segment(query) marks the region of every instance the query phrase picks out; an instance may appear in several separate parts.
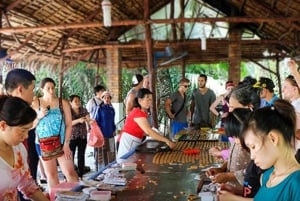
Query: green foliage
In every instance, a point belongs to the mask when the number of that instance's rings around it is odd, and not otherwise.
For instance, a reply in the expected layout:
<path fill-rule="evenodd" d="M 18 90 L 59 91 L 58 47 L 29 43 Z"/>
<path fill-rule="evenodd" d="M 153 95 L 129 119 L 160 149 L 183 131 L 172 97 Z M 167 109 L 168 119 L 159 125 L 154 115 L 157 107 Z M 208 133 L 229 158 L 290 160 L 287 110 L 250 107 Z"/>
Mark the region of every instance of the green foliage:
<path fill-rule="evenodd" d="M 87 68 L 87 63 L 80 63 L 75 66 L 69 69 L 64 73 L 63 77 L 62 90 L 63 98 L 69 99 L 68 98 L 70 95 L 75 94 L 80 96 L 83 104 L 85 105 L 90 98 L 93 97 L 93 90 L 95 83 L 96 68 Z M 40 67 L 35 73 L 37 86 L 39 86 L 40 81 L 46 77 L 49 77 L 55 80 L 56 86 L 56 90 L 58 94 L 59 73 L 59 69 L 49 72 L 49 67 L 45 66 Z M 100 76 L 98 77 L 100 78 L 98 84 L 104 84 L 106 87 L 106 83 L 102 72 L 99 72 Z M 37 95 L 41 92 L 37 91 Z"/>
<path fill-rule="evenodd" d="M 70 69 L 69 69 L 64 76 L 63 87 L 63 95 L 64 97 L 68 97 L 73 94 L 79 95 L 80 96 L 83 103 L 87 103 L 87 102 L 93 95 L 94 79 L 96 73 L 95 69 L 87 68 L 84 64 L 80 64 Z M 102 80 L 101 78 L 100 84 L 105 84 Z"/>
<path fill-rule="evenodd" d="M 128 91 L 132 88 L 131 83 L 132 85 L 132 79 L 133 75 L 138 74 L 144 75 L 148 74 L 146 69 L 144 68 L 137 69 L 131 70 L 125 69 L 127 68 L 122 68 L 122 85 L 121 83 L 122 89 L 122 94 L 121 96 L 123 100 L 125 99 Z"/>
<path fill-rule="evenodd" d="M 229 67 L 228 63 L 217 63 L 215 64 L 199 64 L 187 65 L 186 71 L 187 73 L 198 74 L 206 74 L 206 75 L 211 77 L 216 80 L 220 79 L 221 80 L 227 80 L 228 76 L 228 71 Z"/>

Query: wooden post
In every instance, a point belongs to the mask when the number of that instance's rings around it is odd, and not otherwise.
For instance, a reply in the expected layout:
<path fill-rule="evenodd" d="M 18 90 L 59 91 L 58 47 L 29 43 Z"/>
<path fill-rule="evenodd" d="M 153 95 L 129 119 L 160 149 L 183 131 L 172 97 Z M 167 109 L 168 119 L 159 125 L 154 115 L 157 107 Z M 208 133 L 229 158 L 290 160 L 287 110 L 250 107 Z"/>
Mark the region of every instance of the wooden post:
<path fill-rule="evenodd" d="M 176 24 L 172 23 L 171 25 L 172 31 L 172 40 L 175 41 L 177 40 L 177 31 Z M 170 19 L 174 19 L 175 6 L 174 5 L 174 0 L 172 0 L 170 3 Z"/>
<path fill-rule="evenodd" d="M 282 98 L 282 88 L 281 83 L 280 72 L 280 68 L 279 63 L 280 61 L 278 56 L 276 59 L 276 72 L 277 82 L 278 80 L 277 85 L 279 90 L 278 93 L 279 97 Z M 275 85 L 276 87 L 276 84 Z"/>
<path fill-rule="evenodd" d="M 180 0 L 180 14 L 179 19 L 185 19 L 184 12 L 184 2 L 185 2 L 184 0 Z M 185 34 L 184 29 L 185 25 L 184 23 L 180 23 L 180 40 L 185 40 Z"/>
<path fill-rule="evenodd" d="M 99 52 L 100 54 L 100 49 L 97 50 L 96 60 L 97 64 L 96 68 L 96 72 L 95 81 L 94 85 L 96 86 L 99 82 L 99 75 L 100 63 L 99 56 L 100 58 Z"/>
<path fill-rule="evenodd" d="M 58 93 L 59 97 L 62 97 L 62 89 L 63 77 L 64 61 L 64 53 L 62 53 L 61 56 L 61 64 L 59 70 L 59 80 L 58 89 Z"/>
<path fill-rule="evenodd" d="M 181 64 L 182 78 L 186 77 L 185 76 L 186 68 L 186 65 L 185 58 L 182 58 L 181 60 Z"/>
<path fill-rule="evenodd" d="M 157 78 L 156 69 L 155 70 L 153 66 L 154 65 L 153 58 L 153 44 L 151 30 L 151 26 L 150 24 L 146 24 L 145 27 L 145 40 L 147 56 L 147 67 L 149 75 L 150 86 L 150 90 L 153 92 L 153 96 L 151 111 L 152 116 L 153 120 L 153 126 L 157 128 L 158 128 L 157 112 L 156 95 L 156 76 Z M 144 20 L 148 20 L 150 19 L 150 15 L 149 0 L 144 0 Z"/>
<path fill-rule="evenodd" d="M 241 30 L 237 28 L 234 28 L 230 27 L 229 30 L 229 40 L 228 51 L 229 69 L 228 80 L 232 80 L 235 84 L 238 84 L 240 80 L 240 76 L 241 52 L 241 47 L 240 43 L 241 37 Z"/>
<path fill-rule="evenodd" d="M 64 59 L 65 55 L 62 51 L 64 49 L 67 39 L 67 37 L 63 36 L 62 43 L 61 54 L 61 64 L 59 70 L 59 82 L 58 87 L 59 85 L 58 92 L 59 97 L 62 97 L 63 94 L 62 93 L 63 76 L 64 72 L 64 64 L 65 66 Z"/>

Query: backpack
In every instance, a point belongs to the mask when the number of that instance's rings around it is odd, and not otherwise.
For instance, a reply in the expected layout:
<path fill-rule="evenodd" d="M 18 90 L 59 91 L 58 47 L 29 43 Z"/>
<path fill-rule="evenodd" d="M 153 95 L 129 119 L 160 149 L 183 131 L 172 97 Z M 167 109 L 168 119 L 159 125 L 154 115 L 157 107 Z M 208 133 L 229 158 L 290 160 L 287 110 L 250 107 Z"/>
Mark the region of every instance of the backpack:
<path fill-rule="evenodd" d="M 96 105 L 96 108 L 95 106 L 93 113 L 94 111 L 93 115 L 94 119 L 98 124 L 100 127 L 101 115 L 101 109 L 104 104 L 102 101 L 100 104 Z"/>

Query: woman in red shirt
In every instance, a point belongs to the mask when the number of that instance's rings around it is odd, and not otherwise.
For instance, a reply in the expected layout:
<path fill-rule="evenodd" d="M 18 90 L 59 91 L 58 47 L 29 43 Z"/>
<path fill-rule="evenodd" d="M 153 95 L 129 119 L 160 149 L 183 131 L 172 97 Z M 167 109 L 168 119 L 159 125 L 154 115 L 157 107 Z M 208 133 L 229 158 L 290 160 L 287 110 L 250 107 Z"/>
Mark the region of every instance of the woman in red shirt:
<path fill-rule="evenodd" d="M 144 135 L 147 135 L 155 139 L 166 143 L 171 149 L 175 147 L 175 144 L 171 141 L 163 136 L 159 133 L 152 129 L 147 119 L 149 109 L 152 103 L 152 93 L 149 89 L 141 88 L 138 92 L 135 99 L 134 108 L 128 115 L 126 119 L 121 138 L 117 156 L 117 159 L 119 159 L 130 151 L 134 149 L 141 144 Z"/>

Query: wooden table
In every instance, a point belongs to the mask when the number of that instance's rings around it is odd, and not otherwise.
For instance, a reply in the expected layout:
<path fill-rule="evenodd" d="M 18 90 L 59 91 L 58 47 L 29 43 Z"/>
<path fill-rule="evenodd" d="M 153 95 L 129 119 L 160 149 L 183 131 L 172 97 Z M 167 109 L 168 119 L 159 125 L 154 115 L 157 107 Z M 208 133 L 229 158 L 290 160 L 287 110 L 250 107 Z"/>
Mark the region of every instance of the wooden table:
<path fill-rule="evenodd" d="M 142 149 L 137 149 L 141 152 L 133 152 L 124 160 L 127 162 L 134 162 L 138 164 L 137 170 L 124 172 L 128 182 L 125 187 L 117 188 L 115 189 L 112 201 L 159 201 L 188 200 L 189 196 L 193 195 L 197 195 L 197 188 L 199 181 L 194 178 L 205 173 L 202 171 L 208 167 L 216 166 L 223 161 L 217 161 L 207 154 L 210 147 L 220 143 L 225 145 L 228 144 L 214 140 L 204 140 L 187 140 L 179 141 L 176 146 L 175 151 L 166 151 L 156 152 L 152 149 L 148 152 Z M 200 148 L 200 154 L 189 156 L 185 156 L 182 151 L 187 148 Z M 168 159 L 158 160 L 159 162 L 155 162 L 155 158 L 159 155 L 164 156 Z M 176 160 L 171 159 L 172 154 Z M 147 148 L 147 142 L 143 144 Z M 102 174 L 101 170 L 98 174 Z M 97 174 L 93 177 L 96 178 Z"/>

